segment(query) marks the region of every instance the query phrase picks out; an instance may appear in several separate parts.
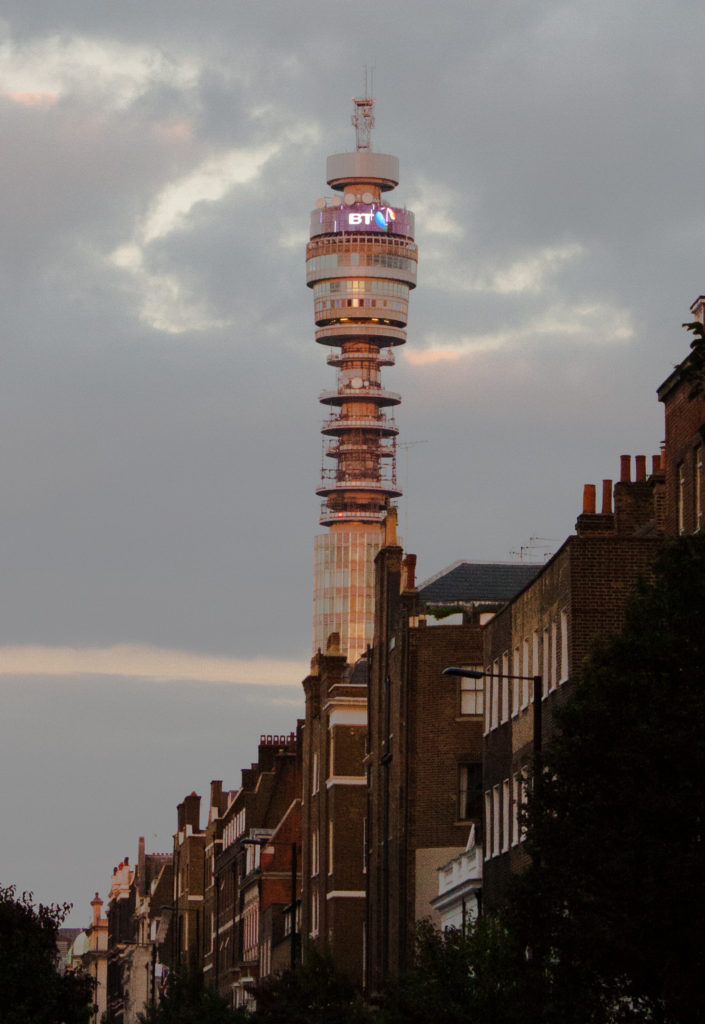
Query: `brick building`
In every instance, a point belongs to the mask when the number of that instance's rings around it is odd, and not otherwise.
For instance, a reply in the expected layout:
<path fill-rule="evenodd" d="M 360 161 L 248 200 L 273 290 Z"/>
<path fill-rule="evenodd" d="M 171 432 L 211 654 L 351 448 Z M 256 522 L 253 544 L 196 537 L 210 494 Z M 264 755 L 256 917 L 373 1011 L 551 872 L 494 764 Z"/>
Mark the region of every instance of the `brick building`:
<path fill-rule="evenodd" d="M 303 733 L 302 796 L 302 935 L 305 941 L 316 941 L 327 945 L 339 966 L 358 984 L 363 981 L 363 939 L 366 891 L 364 845 L 366 799 L 364 761 L 367 723 L 367 658 L 350 665 L 341 651 L 338 633 L 332 633 L 325 654 L 320 651 L 312 658 L 310 675 L 303 681 L 306 701 Z"/>
<path fill-rule="evenodd" d="M 220 849 L 216 850 L 213 862 L 214 880 L 214 951 L 212 959 L 212 984 L 236 1007 L 250 1003 L 252 986 L 283 962 L 290 963 L 291 931 L 286 929 L 286 911 L 292 901 L 292 888 L 299 888 L 295 850 L 300 844 L 300 807 L 301 775 L 300 744 L 295 733 L 285 736 L 260 736 L 257 762 L 242 771 L 241 788 L 233 793 L 222 816 Z"/>
<path fill-rule="evenodd" d="M 108 923 L 107 1005 L 108 1018 L 116 1024 L 125 1024 L 125 982 L 123 974 L 123 955 L 133 940 L 133 921 L 135 905 L 134 872 L 129 863 L 129 858 L 125 857 L 112 871 L 107 915 Z"/>
<path fill-rule="evenodd" d="M 224 792 L 222 780 L 212 780 L 210 786 L 210 797 L 204 844 L 204 895 L 203 908 L 204 930 L 204 945 L 202 959 L 202 966 L 205 984 L 218 989 L 216 958 L 217 938 L 217 893 L 215 869 L 215 862 L 222 849 L 223 820 L 229 806 L 236 795 L 237 791 Z"/>
<path fill-rule="evenodd" d="M 118 1024 L 137 1024 L 138 1014 L 157 998 L 164 966 L 170 958 L 168 931 L 173 886 L 172 853 L 146 854 L 144 837 L 139 837 L 137 864 L 132 868 L 127 857 L 113 870 L 107 917 L 107 993 L 106 1006 L 111 1022 Z M 91 939 L 95 931 L 97 939 L 95 958 L 89 949 L 86 963 L 90 964 L 94 958 L 99 970 L 101 958 L 101 932 L 100 903 L 96 896 L 91 905 L 94 911 L 94 924 L 87 933 Z"/>
<path fill-rule="evenodd" d="M 596 512 L 594 487 L 586 487 L 583 514 L 577 519 L 576 530 L 529 584 L 485 627 L 485 708 L 483 774 L 484 797 L 484 864 L 483 900 L 490 909 L 501 903 L 510 874 L 523 870 L 525 863 L 519 813 L 534 760 L 535 713 L 532 682 L 507 677 L 511 676 L 541 676 L 542 686 L 540 727 L 543 740 L 550 739 L 554 710 L 571 693 L 575 670 L 582 662 L 596 638 L 616 634 L 622 626 L 625 603 L 639 578 L 647 576 L 662 543 L 660 515 L 663 480 L 659 457 L 654 457 L 652 474 L 647 478 L 645 457 L 637 457 L 636 480 L 631 480 L 631 458 L 622 456 L 622 478 L 614 488 L 614 510 L 611 481 L 604 481 L 602 511 Z"/>
<path fill-rule="evenodd" d="M 690 363 L 690 357 L 686 357 L 674 370 L 658 389 L 658 396 L 665 408 L 665 530 L 670 535 L 700 532 L 705 526 L 705 471 L 703 467 L 703 453 L 705 449 L 705 398 L 701 396 L 691 399 L 692 384 L 684 372 Z M 705 324 L 705 296 L 700 296 L 691 306 L 692 318 Z"/>
<path fill-rule="evenodd" d="M 405 557 L 396 542 L 394 516 L 387 517 L 386 544 L 376 558 L 376 621 L 368 694 L 369 732 L 366 765 L 368 784 L 368 896 L 366 934 L 367 987 L 375 993 L 387 978 L 404 970 L 413 947 L 416 921 L 428 917 L 440 925 L 441 915 L 430 903 L 438 895 L 438 869 L 465 851 L 473 824 L 481 824 L 483 681 L 443 677 L 443 670 L 450 665 L 481 666 L 483 662 L 482 621 L 500 609 L 540 567 L 521 563 L 505 565 L 459 562 L 417 589 L 414 582 L 415 555 Z M 433 625 L 429 609 L 462 610 L 463 623 Z"/>
<path fill-rule="evenodd" d="M 204 952 L 205 845 L 206 837 L 205 831 L 200 826 L 200 805 L 201 797 L 193 791 L 177 807 L 177 830 L 174 835 L 173 858 L 173 901 L 174 919 L 172 925 L 171 967 L 175 970 L 201 966 Z"/>

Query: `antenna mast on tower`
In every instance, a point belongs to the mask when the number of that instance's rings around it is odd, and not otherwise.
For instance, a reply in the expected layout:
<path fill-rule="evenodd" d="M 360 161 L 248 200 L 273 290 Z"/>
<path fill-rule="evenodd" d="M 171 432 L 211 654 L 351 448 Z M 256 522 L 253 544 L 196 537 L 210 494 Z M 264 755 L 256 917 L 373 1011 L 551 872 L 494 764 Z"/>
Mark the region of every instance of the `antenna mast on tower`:
<path fill-rule="evenodd" d="M 369 94 L 373 89 L 374 68 L 370 73 L 371 85 L 368 91 L 368 69 L 365 65 L 364 80 L 364 98 L 353 98 L 354 110 L 351 121 L 356 131 L 356 150 L 361 151 L 370 151 L 370 135 L 375 122 L 373 108 L 375 101 Z"/>

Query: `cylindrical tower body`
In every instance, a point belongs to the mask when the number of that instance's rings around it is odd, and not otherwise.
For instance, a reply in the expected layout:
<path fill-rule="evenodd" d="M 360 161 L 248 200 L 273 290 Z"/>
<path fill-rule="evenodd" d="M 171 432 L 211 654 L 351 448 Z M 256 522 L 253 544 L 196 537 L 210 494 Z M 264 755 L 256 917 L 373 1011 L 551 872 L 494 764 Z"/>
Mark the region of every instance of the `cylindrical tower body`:
<path fill-rule="evenodd" d="M 349 661 L 355 661 L 373 640 L 374 558 L 381 545 L 383 520 L 389 507 L 401 493 L 396 484 L 396 426 L 393 409 L 402 399 L 382 386 L 381 369 L 394 363 L 393 347 L 405 343 L 409 292 L 416 284 L 417 253 L 412 212 L 388 204 L 382 196 L 398 184 L 398 158 L 364 149 L 327 158 L 327 182 L 337 195 L 318 201 L 311 215 L 310 241 L 306 253 L 308 286 L 313 288 L 316 342 L 331 348 L 327 362 L 337 370 L 337 388 L 323 392 L 319 399 L 328 412 L 323 424 L 323 464 L 321 485 L 316 492 L 323 498 L 319 523 L 328 527 L 328 533 L 316 538 L 314 580 L 314 650 L 325 649 L 329 634 L 339 632 L 342 649 Z"/>

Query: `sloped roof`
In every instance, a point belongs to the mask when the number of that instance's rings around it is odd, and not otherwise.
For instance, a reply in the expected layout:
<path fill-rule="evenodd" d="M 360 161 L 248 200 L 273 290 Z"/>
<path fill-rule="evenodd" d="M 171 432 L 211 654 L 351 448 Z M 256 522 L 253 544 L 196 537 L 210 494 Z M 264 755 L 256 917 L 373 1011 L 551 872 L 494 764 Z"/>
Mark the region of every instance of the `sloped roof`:
<path fill-rule="evenodd" d="M 544 563 L 504 562 L 485 563 L 460 560 L 438 573 L 419 585 L 419 595 L 423 605 L 474 603 L 508 601 L 533 580 L 540 570 L 544 567 Z"/>

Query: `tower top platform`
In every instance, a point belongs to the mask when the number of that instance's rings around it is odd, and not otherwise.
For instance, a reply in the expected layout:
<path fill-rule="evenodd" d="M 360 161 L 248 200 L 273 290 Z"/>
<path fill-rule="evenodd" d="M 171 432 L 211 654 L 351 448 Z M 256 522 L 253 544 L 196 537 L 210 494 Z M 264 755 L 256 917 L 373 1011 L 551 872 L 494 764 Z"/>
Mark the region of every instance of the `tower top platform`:
<path fill-rule="evenodd" d="M 326 167 L 326 177 L 328 185 L 336 191 L 344 191 L 349 185 L 365 183 L 378 187 L 382 192 L 389 191 L 399 184 L 399 160 L 396 156 L 365 150 L 335 154 L 328 157 Z"/>

